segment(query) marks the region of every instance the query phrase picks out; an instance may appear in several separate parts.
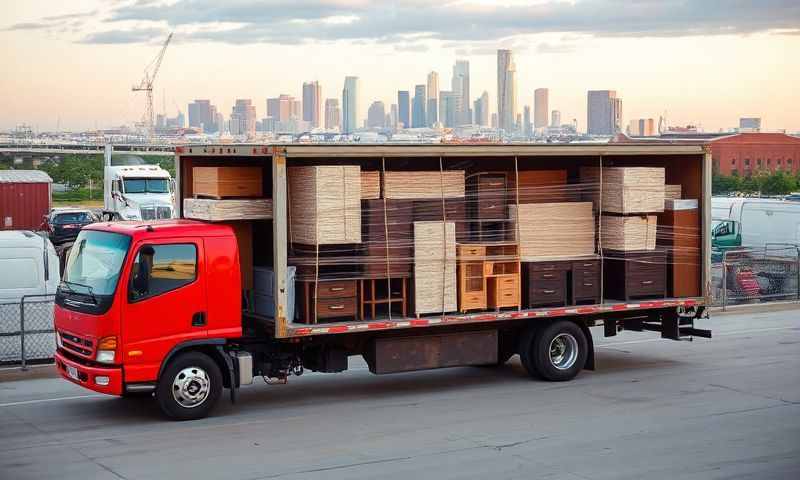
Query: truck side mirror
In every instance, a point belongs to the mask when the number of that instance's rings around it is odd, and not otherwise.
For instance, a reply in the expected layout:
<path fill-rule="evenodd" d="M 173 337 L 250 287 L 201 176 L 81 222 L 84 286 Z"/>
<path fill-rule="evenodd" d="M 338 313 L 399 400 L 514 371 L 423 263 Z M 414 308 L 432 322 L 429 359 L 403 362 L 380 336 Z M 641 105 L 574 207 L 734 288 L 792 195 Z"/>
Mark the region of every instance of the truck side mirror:
<path fill-rule="evenodd" d="M 132 294 L 132 299 L 137 299 L 147 295 L 149 291 L 150 276 L 152 271 L 153 259 L 155 252 L 152 246 L 147 245 L 140 248 L 138 255 L 138 267 L 134 274 L 132 281 L 132 285 L 133 289 Z"/>

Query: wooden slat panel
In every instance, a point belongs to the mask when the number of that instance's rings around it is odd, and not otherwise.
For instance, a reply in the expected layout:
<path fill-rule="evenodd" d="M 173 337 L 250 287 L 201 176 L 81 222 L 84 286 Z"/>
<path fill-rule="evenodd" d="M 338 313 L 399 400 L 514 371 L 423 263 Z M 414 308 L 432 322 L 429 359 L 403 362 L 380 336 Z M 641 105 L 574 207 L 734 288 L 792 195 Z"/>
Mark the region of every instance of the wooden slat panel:
<path fill-rule="evenodd" d="M 600 167 L 581 167 L 580 172 L 580 179 L 582 184 L 589 187 L 582 196 L 584 200 L 590 200 L 594 202 L 597 209 L 601 189 L 602 191 L 602 211 L 622 214 L 660 212 L 664 210 L 665 184 L 665 169 L 661 167 L 603 167 L 602 174 L 602 185 L 600 185 Z"/>
<path fill-rule="evenodd" d="M 361 185 L 360 166 L 344 166 L 313 166 L 288 168 L 289 186 L 290 238 L 292 242 L 310 245 L 361 243 Z"/>
<path fill-rule="evenodd" d="M 384 194 L 387 199 L 424 199 L 461 198 L 465 196 L 465 172 L 461 169 L 451 171 L 388 171 L 384 173 Z"/>
<path fill-rule="evenodd" d="M 183 205 L 183 216 L 186 218 L 211 221 L 249 220 L 272 219 L 273 215 L 272 199 L 228 199 L 222 200 L 185 198 Z"/>
<path fill-rule="evenodd" d="M 415 313 L 419 314 L 455 311 L 457 307 L 456 302 L 456 253 L 455 224 L 451 222 L 414 222 L 414 293 Z"/>
<path fill-rule="evenodd" d="M 595 224 L 591 202 L 565 202 L 563 203 L 545 203 L 513 205 L 509 206 L 511 220 L 519 220 L 519 226 L 514 226 L 514 232 L 519 231 L 520 255 L 527 261 L 539 258 L 591 255 L 595 252 Z"/>
<path fill-rule="evenodd" d="M 601 222 L 601 230 L 602 236 L 601 240 L 602 248 L 620 251 L 631 251 L 654 250 L 656 246 L 657 228 L 657 219 L 656 215 L 640 216 L 629 216 L 623 217 L 619 216 L 603 215 Z"/>

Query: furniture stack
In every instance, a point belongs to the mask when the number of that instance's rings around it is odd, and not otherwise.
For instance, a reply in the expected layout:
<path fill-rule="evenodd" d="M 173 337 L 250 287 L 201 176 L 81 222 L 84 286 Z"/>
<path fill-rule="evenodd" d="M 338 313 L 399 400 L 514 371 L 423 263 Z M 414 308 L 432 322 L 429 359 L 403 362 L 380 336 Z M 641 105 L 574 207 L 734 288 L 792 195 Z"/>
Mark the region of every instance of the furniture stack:
<path fill-rule="evenodd" d="M 471 243 L 458 245 L 458 275 L 459 297 L 459 311 L 464 312 L 475 310 L 495 309 L 520 306 L 520 268 L 518 248 L 517 244 L 508 242 L 499 243 L 479 244 Z"/>
<path fill-rule="evenodd" d="M 472 237 L 479 241 L 502 241 L 507 239 L 507 230 L 510 224 L 508 220 L 507 207 L 508 195 L 506 191 L 507 179 L 505 173 L 481 173 L 470 176 L 467 183 L 468 207 L 472 220 Z"/>
<path fill-rule="evenodd" d="M 580 173 L 582 183 L 597 184 L 597 189 L 586 195 L 593 200 L 596 209 L 601 212 L 599 241 L 603 256 L 603 280 L 605 297 L 620 300 L 664 297 L 666 282 L 666 253 L 656 246 L 657 226 L 656 213 L 664 211 L 665 183 L 665 169 L 657 167 L 582 167 Z"/>
<path fill-rule="evenodd" d="M 413 235 L 412 226 L 413 202 L 408 200 L 392 200 L 376 199 L 374 200 L 362 200 L 362 238 L 364 247 L 363 252 L 363 271 L 366 278 L 409 277 L 413 268 Z"/>
<path fill-rule="evenodd" d="M 300 322 L 314 324 L 322 320 L 341 318 L 358 319 L 357 290 L 357 280 L 343 280 L 321 279 L 317 281 L 299 281 L 303 289 L 301 304 L 303 315 Z"/>
<path fill-rule="evenodd" d="M 544 261 L 523 263 L 524 280 L 527 285 L 524 297 L 524 305 L 528 308 L 589 304 L 600 304 L 600 261 L 593 256 L 585 259 L 576 259 L 561 261 Z"/>
<path fill-rule="evenodd" d="M 451 312 L 457 310 L 456 275 L 456 253 L 455 224 L 451 222 L 414 222 L 414 311 L 417 316 L 422 314 Z"/>

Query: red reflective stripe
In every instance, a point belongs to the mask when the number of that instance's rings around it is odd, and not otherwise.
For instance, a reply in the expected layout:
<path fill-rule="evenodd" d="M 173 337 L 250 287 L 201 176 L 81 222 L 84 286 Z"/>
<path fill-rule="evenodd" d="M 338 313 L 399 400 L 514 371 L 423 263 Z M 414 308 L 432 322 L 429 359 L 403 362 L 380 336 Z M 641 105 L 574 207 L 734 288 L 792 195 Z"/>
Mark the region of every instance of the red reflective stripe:
<path fill-rule="evenodd" d="M 299 328 L 292 331 L 296 335 L 307 335 L 311 334 L 312 330 L 311 328 Z"/>
<path fill-rule="evenodd" d="M 336 326 L 334 327 L 329 327 L 326 329 L 328 333 L 342 333 L 348 331 L 348 326 Z"/>
<path fill-rule="evenodd" d="M 424 319 L 413 319 L 411 320 L 410 321 L 410 325 L 416 327 L 429 325 L 429 321 Z"/>

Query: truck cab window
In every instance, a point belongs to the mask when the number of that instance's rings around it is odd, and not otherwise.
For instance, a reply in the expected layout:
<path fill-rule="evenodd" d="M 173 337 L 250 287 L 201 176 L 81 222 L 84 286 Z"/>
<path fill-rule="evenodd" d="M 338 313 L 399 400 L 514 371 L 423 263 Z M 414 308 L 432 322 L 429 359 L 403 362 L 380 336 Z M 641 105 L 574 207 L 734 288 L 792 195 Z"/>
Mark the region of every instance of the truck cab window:
<path fill-rule="evenodd" d="M 129 285 L 129 300 L 135 302 L 171 291 L 191 283 L 197 278 L 197 247 L 193 244 L 170 244 L 168 245 L 146 245 L 139 249 L 134 260 Z"/>

